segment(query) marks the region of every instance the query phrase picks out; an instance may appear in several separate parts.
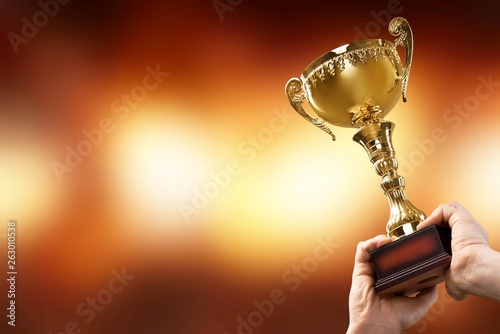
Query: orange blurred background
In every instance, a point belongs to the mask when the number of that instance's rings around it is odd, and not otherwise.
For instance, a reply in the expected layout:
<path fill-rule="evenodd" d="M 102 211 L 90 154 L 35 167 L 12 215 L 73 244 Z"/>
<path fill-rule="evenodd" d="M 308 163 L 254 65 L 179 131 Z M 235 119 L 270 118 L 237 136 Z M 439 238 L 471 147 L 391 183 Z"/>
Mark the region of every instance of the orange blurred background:
<path fill-rule="evenodd" d="M 438 204 L 455 200 L 465 205 L 489 233 L 491 246 L 500 251 L 500 228 L 495 219 L 500 215 L 499 85 L 484 86 L 484 81 L 500 82 L 500 34 L 499 3 L 483 0 L 449 4 L 406 0 L 342 2 L 320 1 L 116 1 L 106 2 L 75 0 L 65 4 L 41 0 L 53 4 L 45 22 L 38 2 L 6 0 L 0 3 L 1 28 L 0 99 L 0 235 L 2 269 L 5 273 L 7 221 L 17 221 L 17 327 L 7 327 L 4 314 L 0 327 L 8 333 L 64 333 L 76 326 L 84 333 L 190 333 L 201 334 L 266 333 L 345 333 L 348 323 L 348 295 L 356 243 L 384 232 L 389 213 L 387 201 L 378 187 L 380 181 L 362 148 L 351 140 L 355 130 L 335 128 L 336 142 L 293 113 L 283 91 L 288 78 L 297 77 L 311 61 L 339 45 L 365 38 L 395 39 L 387 31 L 387 20 L 400 15 L 409 21 L 414 33 L 414 54 L 406 104 L 400 102 L 386 118 L 397 125 L 393 139 L 411 202 L 429 214 Z M 439 303 L 407 333 L 500 333 L 499 303 L 472 297 L 460 302 L 451 301 L 441 285 Z M 25 18 L 32 23 L 35 16 L 40 26 L 32 37 L 13 43 L 11 32 L 21 36 Z M 119 293 L 106 293 L 117 271 L 133 277 Z M 82 315 L 80 304 L 97 297 L 93 318 Z M 268 315 L 259 316 L 254 312 L 274 296 L 277 301 Z M 7 308 L 7 282 L 1 280 L 1 310 Z M 317 249 L 326 244 L 323 261 L 310 262 Z M 440 143 L 431 136 L 441 128 Z M 463 115 L 452 111 L 465 104 Z M 482 98 L 476 98 L 476 88 L 481 85 Z"/>

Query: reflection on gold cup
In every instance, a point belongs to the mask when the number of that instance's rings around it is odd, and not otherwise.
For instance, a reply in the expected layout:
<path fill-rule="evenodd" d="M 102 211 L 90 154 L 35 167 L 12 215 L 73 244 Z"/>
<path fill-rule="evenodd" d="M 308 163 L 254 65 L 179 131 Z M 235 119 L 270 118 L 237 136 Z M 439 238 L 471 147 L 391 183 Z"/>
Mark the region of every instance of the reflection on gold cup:
<path fill-rule="evenodd" d="M 389 200 L 390 208 L 390 218 L 386 228 L 388 235 L 394 239 L 411 234 L 425 217 L 424 213 L 412 205 L 406 196 L 404 188 L 404 178 L 397 174 L 397 162 L 391 140 L 394 124 L 383 119 L 397 103 L 401 94 L 406 103 L 406 88 L 410 71 L 413 48 L 413 40 L 411 28 L 405 19 L 398 17 L 390 21 L 389 32 L 395 36 L 399 36 L 394 43 L 381 39 L 366 40 L 341 46 L 325 54 L 314 61 L 305 69 L 300 79 L 291 78 L 286 85 L 286 93 L 293 108 L 307 120 L 330 135 L 335 141 L 335 136 L 325 122 L 338 126 L 359 128 L 353 139 L 364 147 L 378 174 L 382 177 L 381 188 Z M 305 99 L 320 118 L 310 117 L 302 106 Z M 405 67 L 401 62 L 396 46 L 404 45 L 406 53 Z"/>

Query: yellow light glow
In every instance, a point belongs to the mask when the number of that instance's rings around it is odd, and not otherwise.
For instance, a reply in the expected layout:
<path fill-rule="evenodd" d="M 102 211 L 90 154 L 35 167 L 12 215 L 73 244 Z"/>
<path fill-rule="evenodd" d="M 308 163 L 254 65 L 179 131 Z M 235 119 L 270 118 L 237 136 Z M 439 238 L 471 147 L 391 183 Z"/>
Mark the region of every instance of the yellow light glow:
<path fill-rule="evenodd" d="M 205 149 L 203 141 L 191 123 L 168 115 L 142 110 L 140 114 L 128 120 L 126 124 L 121 125 L 111 146 L 113 151 L 113 164 L 114 193 L 118 194 L 116 199 L 117 208 L 124 216 L 144 227 L 153 228 L 152 232 L 164 229 L 168 229 L 183 224 L 177 205 L 183 200 L 191 196 L 192 190 L 198 179 L 203 176 L 204 169 L 209 151 Z"/>
<path fill-rule="evenodd" d="M 34 142 L 25 142 L 25 146 L 11 147 L 5 147 L 0 150 L 0 182 L 2 185 L 0 188 L 0 221 L 5 222 L 9 220 L 14 220 L 23 225 L 23 232 L 24 236 L 33 235 L 42 227 L 40 223 L 50 221 L 49 215 L 54 213 L 58 198 L 57 193 L 61 186 L 57 181 L 56 177 L 52 172 L 50 162 L 43 147 Z"/>
<path fill-rule="evenodd" d="M 278 135 L 274 142 L 270 143 L 255 160 L 247 164 L 241 158 L 242 172 L 232 180 L 230 185 L 215 199 L 206 213 L 205 218 L 216 223 L 208 229 L 212 240 L 216 240 L 212 247 L 231 259 L 227 262 L 233 267 L 239 262 L 247 275 L 257 275 L 256 265 L 260 270 L 267 265 L 271 268 L 281 261 L 291 261 L 302 256 L 311 247 L 304 240 L 314 241 L 318 236 L 331 235 L 334 240 L 340 243 L 350 239 L 359 240 L 359 236 L 353 233 L 353 226 L 370 224 L 378 229 L 379 233 L 384 233 L 386 221 L 380 221 L 378 225 L 370 221 L 382 210 L 388 218 L 388 209 L 384 196 L 378 188 L 378 177 L 373 170 L 362 148 L 351 140 L 344 140 L 334 143 L 325 135 L 313 128 L 301 127 L 294 124 Z M 316 130 L 319 136 L 313 136 Z"/>

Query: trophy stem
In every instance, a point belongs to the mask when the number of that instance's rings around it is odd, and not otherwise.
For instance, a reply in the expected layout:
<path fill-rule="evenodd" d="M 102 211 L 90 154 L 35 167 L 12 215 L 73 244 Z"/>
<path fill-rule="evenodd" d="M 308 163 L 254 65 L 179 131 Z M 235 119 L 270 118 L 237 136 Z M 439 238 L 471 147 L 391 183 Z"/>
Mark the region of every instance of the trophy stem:
<path fill-rule="evenodd" d="M 364 147 L 369 156 L 370 160 L 374 165 L 376 171 L 382 178 L 380 186 L 384 193 L 388 198 L 390 209 L 390 217 L 386 227 L 387 235 L 394 239 L 413 233 L 416 229 L 418 224 L 425 218 L 425 214 L 414 206 L 408 199 L 405 190 L 405 179 L 397 174 L 398 164 L 392 144 L 392 132 L 395 126 L 393 122 L 380 121 L 377 121 L 366 124 L 360 128 L 352 139 Z"/>

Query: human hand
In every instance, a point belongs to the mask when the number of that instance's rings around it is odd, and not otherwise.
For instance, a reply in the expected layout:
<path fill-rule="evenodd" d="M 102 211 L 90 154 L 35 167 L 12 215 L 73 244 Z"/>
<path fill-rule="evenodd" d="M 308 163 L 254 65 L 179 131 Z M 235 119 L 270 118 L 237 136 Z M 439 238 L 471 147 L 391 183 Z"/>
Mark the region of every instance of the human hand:
<path fill-rule="evenodd" d="M 391 242 L 391 239 L 383 235 L 380 235 L 376 237 L 358 244 L 352 278 L 352 283 L 349 298 L 349 306 L 350 322 L 347 334 L 367 333 L 374 334 L 383 333 L 385 334 L 400 333 L 420 320 L 437 300 L 438 295 L 436 286 L 422 291 L 414 297 L 377 295 L 374 289 L 375 282 L 374 275 L 375 273 L 370 261 L 370 252 L 382 246 Z"/>
<path fill-rule="evenodd" d="M 452 230 L 452 259 L 449 270 L 447 271 L 445 284 L 448 294 L 453 298 L 457 300 L 462 300 L 469 294 L 473 294 L 477 296 L 500 300 L 500 254 L 492 250 L 488 244 L 488 234 L 482 227 L 461 204 L 453 202 L 438 206 L 418 227 L 419 230 L 434 224 L 442 226 L 449 226 Z"/>

